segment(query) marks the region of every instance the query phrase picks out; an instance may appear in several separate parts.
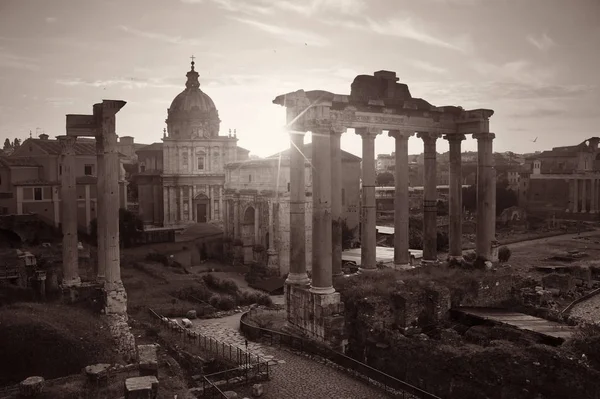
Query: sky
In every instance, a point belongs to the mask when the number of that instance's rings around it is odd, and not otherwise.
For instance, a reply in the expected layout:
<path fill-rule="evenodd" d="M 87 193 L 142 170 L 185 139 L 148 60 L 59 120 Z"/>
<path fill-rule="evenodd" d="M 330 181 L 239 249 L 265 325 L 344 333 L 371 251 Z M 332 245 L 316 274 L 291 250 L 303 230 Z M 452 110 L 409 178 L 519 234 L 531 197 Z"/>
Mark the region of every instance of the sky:
<path fill-rule="evenodd" d="M 133 136 L 138 143 L 160 142 L 170 102 L 183 90 L 193 54 L 200 77 L 201 89 L 213 99 L 221 119 L 221 134 L 236 128 L 240 146 L 259 156 L 267 156 L 290 146 L 284 131 L 285 109 L 272 103 L 275 96 L 300 89 L 349 94 L 353 77 L 381 70 L 396 71 L 399 81 L 408 85 L 413 97 L 422 98 L 436 106 L 455 105 L 468 109 L 487 108 L 496 111 L 490 120 L 490 131 L 495 132 L 494 151 L 530 152 L 578 143 L 600 133 L 600 1 L 596 0 L 0 0 L 0 139 L 24 138 L 44 132 L 52 136 L 65 134 L 65 114 L 91 114 L 93 104 L 105 99 L 124 99 L 128 104 L 117 114 L 117 134 Z M 350 129 L 342 138 L 342 149 L 361 156 L 361 139 Z M 395 143 L 385 133 L 376 139 L 376 153 L 391 153 Z M 423 143 L 414 136 L 409 142 L 409 153 L 422 153 Z M 476 140 L 469 138 L 463 142 L 463 150 L 476 150 Z M 448 151 L 447 141 L 439 139 L 438 152 Z"/>

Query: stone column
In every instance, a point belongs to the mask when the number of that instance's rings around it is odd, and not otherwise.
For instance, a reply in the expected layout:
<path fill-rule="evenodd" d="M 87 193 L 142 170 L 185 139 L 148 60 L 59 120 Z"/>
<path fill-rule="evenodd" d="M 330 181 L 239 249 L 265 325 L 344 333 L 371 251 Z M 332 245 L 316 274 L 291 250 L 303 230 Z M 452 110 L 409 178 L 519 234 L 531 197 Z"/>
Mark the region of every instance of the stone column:
<path fill-rule="evenodd" d="M 340 127 L 336 127 L 331 129 L 330 137 L 331 153 L 331 199 L 332 235 L 332 276 L 342 276 L 342 225 L 343 221 L 342 198 L 342 156 L 340 143 L 341 135 L 345 132 L 345 128 Z"/>
<path fill-rule="evenodd" d="M 306 241 L 305 204 L 306 200 L 305 171 L 304 138 L 306 132 L 300 131 L 290 131 L 290 242 L 290 253 L 289 257 L 290 267 L 290 271 L 287 278 L 286 283 L 298 285 L 307 285 L 309 282 L 306 271 Z"/>
<path fill-rule="evenodd" d="M 210 214 L 210 219 L 212 222 L 215 218 L 214 206 L 215 202 L 215 191 L 216 191 L 214 186 L 209 186 L 209 194 Z"/>
<path fill-rule="evenodd" d="M 268 208 L 268 233 L 269 237 L 268 241 L 267 258 L 267 265 L 272 268 L 276 268 L 278 265 L 278 259 L 277 255 L 278 253 L 274 245 L 274 221 L 274 209 L 275 203 L 271 201 L 267 202 Z"/>
<path fill-rule="evenodd" d="M 409 240 L 409 182 L 408 139 L 415 133 L 410 131 L 401 131 L 395 130 L 388 133 L 389 136 L 395 138 L 395 187 L 394 210 L 394 267 L 405 267 L 410 265 Z"/>
<path fill-rule="evenodd" d="M 219 211 L 218 218 L 220 221 L 224 221 L 224 216 L 223 218 L 224 213 L 223 204 L 223 195 L 224 189 L 223 191 L 223 186 L 219 186 Z"/>
<path fill-rule="evenodd" d="M 356 128 L 354 131 L 362 137 L 362 200 L 361 209 L 362 213 L 361 222 L 361 265 L 360 270 L 365 271 L 371 271 L 376 270 L 376 213 L 375 190 L 376 177 L 375 164 L 375 148 L 374 144 L 376 136 L 381 133 L 381 129 L 361 128 Z"/>
<path fill-rule="evenodd" d="M 233 228 L 234 240 L 237 239 L 241 238 L 240 235 L 239 211 L 239 203 L 240 202 L 235 199 L 232 200 L 233 206 Z"/>
<path fill-rule="evenodd" d="M 63 239 L 62 244 L 63 278 L 63 286 L 69 287 L 76 286 L 81 284 L 78 267 L 78 244 L 77 223 L 78 203 L 76 185 L 76 159 L 74 146 L 76 141 L 76 137 L 70 136 L 58 136 L 61 147 L 62 168 L 61 185 L 61 218 Z"/>
<path fill-rule="evenodd" d="M 423 262 L 428 263 L 437 262 L 437 198 L 436 151 L 436 143 L 438 136 L 436 133 L 419 133 L 418 137 L 422 139 L 424 143 L 424 183 L 423 206 Z"/>
<path fill-rule="evenodd" d="M 495 186 L 493 156 L 493 140 L 496 136 L 492 133 L 480 133 L 472 135 L 478 141 L 477 188 L 477 213 L 476 250 L 477 254 L 487 259 L 491 259 L 491 246 L 494 239 L 495 223 L 494 205 L 495 201 Z"/>
<path fill-rule="evenodd" d="M 194 200 L 194 187 L 193 185 L 188 187 L 189 191 L 189 206 L 188 204 L 189 210 L 189 218 L 191 222 L 195 222 L 196 221 L 194 213 L 193 198 Z"/>
<path fill-rule="evenodd" d="M 332 276 L 332 242 L 331 187 L 332 182 L 331 173 L 331 148 L 330 127 L 318 127 L 312 129 L 312 182 L 313 186 L 312 243 L 313 258 L 312 267 L 312 281 L 310 291 L 319 294 L 329 294 L 334 292 Z"/>
<path fill-rule="evenodd" d="M 581 213 L 587 213 L 588 210 L 587 205 L 587 180 L 585 179 L 581 179 Z"/>
<path fill-rule="evenodd" d="M 106 240 L 106 210 L 105 203 L 102 197 L 106 189 L 105 178 L 104 144 L 101 136 L 96 136 L 97 171 L 96 205 L 97 239 L 97 271 L 96 280 L 102 283 L 105 281 L 106 269 L 106 248 L 105 244 Z"/>
<path fill-rule="evenodd" d="M 576 177 L 573 181 L 573 195 L 572 212 L 575 213 L 579 212 L 579 181 Z"/>
<path fill-rule="evenodd" d="M 254 243 L 255 245 L 260 243 L 259 229 L 260 225 L 260 220 L 259 203 L 255 203 L 254 210 Z"/>
<path fill-rule="evenodd" d="M 184 215 L 184 190 L 185 186 L 178 186 L 179 198 L 179 220 L 183 222 L 185 220 Z"/>
<path fill-rule="evenodd" d="M 451 259 L 462 260 L 462 184 L 461 141 L 465 139 L 465 136 L 461 134 L 452 134 L 444 136 L 449 142 L 450 171 L 449 192 L 449 255 Z"/>
<path fill-rule="evenodd" d="M 591 191 L 591 196 L 590 213 L 596 213 L 597 211 L 597 192 L 596 181 L 593 177 L 590 181 Z"/>

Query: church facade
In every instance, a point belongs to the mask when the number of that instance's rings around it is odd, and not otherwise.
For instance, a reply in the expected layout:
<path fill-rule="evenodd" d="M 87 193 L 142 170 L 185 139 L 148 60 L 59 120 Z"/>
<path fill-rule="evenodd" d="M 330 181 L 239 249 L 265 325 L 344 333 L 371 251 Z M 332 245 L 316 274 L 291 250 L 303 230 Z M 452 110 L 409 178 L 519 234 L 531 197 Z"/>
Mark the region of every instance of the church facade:
<path fill-rule="evenodd" d="M 224 204 L 225 164 L 248 159 L 249 151 L 237 146 L 237 136 L 230 133 L 224 137 L 220 135 L 220 121 L 217 108 L 211 98 L 200 89 L 199 76 L 192 61 L 191 69 L 187 74 L 186 88 L 175 97 L 167 111 L 166 127 L 161 143 L 153 143 L 137 151 L 139 170 L 135 177 L 138 189 L 139 214 L 145 225 L 159 227 L 182 227 L 194 223 L 214 223 L 222 225 L 224 218 Z"/>

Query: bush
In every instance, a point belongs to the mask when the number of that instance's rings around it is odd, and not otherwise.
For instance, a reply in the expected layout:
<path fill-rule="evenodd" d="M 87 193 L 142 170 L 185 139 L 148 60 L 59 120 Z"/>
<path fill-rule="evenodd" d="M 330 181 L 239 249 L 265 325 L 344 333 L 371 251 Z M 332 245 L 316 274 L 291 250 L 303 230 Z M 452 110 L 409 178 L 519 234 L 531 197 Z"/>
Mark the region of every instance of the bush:
<path fill-rule="evenodd" d="M 223 295 L 219 297 L 217 308 L 224 311 L 229 311 L 235 308 L 236 304 L 235 298 L 229 295 Z"/>
<path fill-rule="evenodd" d="M 463 255 L 463 258 L 468 262 L 474 262 L 477 258 L 477 254 L 473 251 L 469 251 Z"/>
<path fill-rule="evenodd" d="M 511 255 L 511 250 L 507 246 L 503 246 L 498 249 L 498 258 L 500 262 L 504 263 L 508 261 L 510 259 Z"/>
<path fill-rule="evenodd" d="M 263 306 L 271 307 L 273 306 L 273 302 L 271 298 L 268 294 L 264 293 L 258 293 L 256 303 Z"/>
<path fill-rule="evenodd" d="M 236 282 L 230 279 L 220 279 L 211 274 L 207 274 L 202 276 L 203 282 L 210 288 L 236 296 L 237 296 L 239 290 Z"/>

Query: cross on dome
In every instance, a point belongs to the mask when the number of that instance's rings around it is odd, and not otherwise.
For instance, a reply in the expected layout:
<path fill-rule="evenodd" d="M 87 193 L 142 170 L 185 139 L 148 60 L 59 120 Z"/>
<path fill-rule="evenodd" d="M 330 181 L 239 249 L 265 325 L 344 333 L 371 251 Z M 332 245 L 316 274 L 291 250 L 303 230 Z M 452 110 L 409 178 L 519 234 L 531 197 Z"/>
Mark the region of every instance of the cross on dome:
<path fill-rule="evenodd" d="M 196 57 L 193 55 L 190 57 L 192 61 L 191 64 L 191 70 L 194 71 L 194 67 L 195 63 L 194 61 Z"/>

